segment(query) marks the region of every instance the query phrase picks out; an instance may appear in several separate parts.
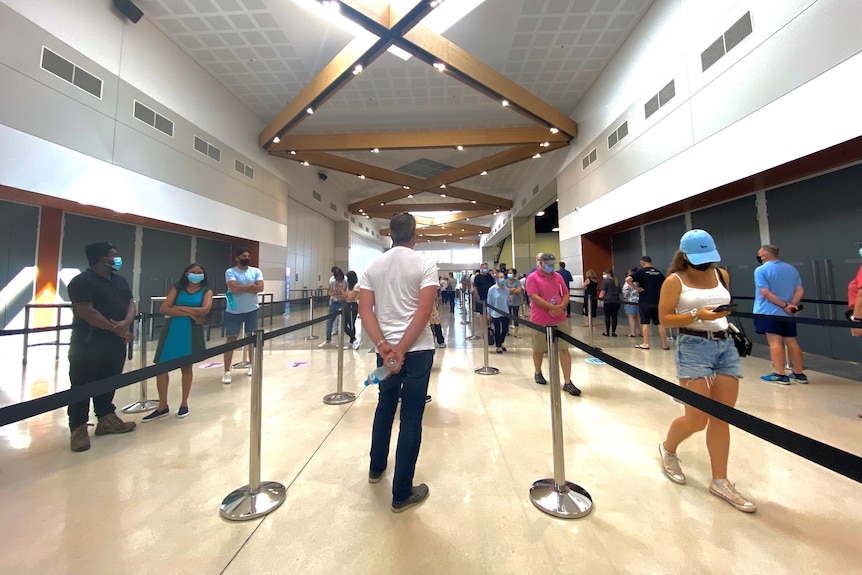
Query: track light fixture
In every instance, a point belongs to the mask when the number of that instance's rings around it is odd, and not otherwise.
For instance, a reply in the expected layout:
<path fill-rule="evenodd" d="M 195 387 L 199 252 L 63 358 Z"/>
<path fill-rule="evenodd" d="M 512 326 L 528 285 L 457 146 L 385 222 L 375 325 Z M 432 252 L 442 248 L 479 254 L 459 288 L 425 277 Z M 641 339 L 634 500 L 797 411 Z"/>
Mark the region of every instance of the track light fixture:
<path fill-rule="evenodd" d="M 280 142 L 280 138 L 277 136 L 276 136 L 272 139 L 272 143 L 274 144 L 278 144 Z"/>

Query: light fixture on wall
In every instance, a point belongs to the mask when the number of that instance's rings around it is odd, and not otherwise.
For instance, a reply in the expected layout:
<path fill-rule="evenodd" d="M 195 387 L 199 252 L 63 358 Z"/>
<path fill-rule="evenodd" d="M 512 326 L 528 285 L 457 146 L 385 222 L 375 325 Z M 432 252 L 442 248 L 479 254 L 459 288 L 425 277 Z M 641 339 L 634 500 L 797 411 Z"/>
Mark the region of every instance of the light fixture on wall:
<path fill-rule="evenodd" d="M 544 211 L 540 211 L 536 213 L 537 218 L 545 215 L 545 213 Z"/>

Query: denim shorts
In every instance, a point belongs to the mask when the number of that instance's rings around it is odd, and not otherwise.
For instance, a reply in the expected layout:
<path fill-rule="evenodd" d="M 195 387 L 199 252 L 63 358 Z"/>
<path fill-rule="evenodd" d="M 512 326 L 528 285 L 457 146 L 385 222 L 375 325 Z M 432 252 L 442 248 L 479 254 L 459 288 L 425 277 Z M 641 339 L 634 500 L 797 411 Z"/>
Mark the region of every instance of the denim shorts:
<path fill-rule="evenodd" d="M 625 304 L 624 309 L 624 313 L 627 315 L 638 315 L 639 313 L 639 308 L 637 304 Z"/>
<path fill-rule="evenodd" d="M 240 333 L 240 327 L 244 325 L 246 337 L 251 336 L 254 331 L 257 327 L 258 310 L 254 310 L 250 312 L 237 314 L 231 313 L 225 313 L 224 318 L 225 337 L 237 337 Z"/>
<path fill-rule="evenodd" d="M 682 379 L 694 379 L 706 377 L 716 374 L 728 375 L 738 379 L 742 378 L 739 355 L 731 338 L 719 339 L 711 339 L 680 333 L 677 340 L 676 362 L 677 366 L 677 378 Z"/>

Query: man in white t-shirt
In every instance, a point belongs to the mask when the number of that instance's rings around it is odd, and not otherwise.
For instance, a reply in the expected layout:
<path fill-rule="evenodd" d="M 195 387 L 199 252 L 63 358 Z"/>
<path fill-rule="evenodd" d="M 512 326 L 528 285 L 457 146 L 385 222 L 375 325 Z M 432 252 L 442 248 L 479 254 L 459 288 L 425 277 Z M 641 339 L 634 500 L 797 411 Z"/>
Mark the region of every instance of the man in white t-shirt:
<path fill-rule="evenodd" d="M 424 501 L 430 493 L 426 484 L 412 485 L 421 442 L 423 417 L 434 352 L 434 343 L 427 326 L 436 298 L 438 283 L 436 264 L 413 250 L 416 240 L 416 222 L 414 217 L 406 212 L 393 215 L 389 226 L 393 247 L 373 261 L 364 272 L 360 284 L 359 313 L 365 330 L 377 350 L 377 366 L 390 365 L 391 375 L 379 383 L 379 400 L 373 423 L 369 482 L 378 483 L 387 467 L 391 432 L 399 397 L 401 401 L 400 425 L 392 489 L 392 511 L 397 513 Z"/>
<path fill-rule="evenodd" d="M 264 283 L 260 269 L 250 266 L 251 256 L 248 248 L 239 247 L 234 254 L 238 265 L 225 271 L 225 278 L 230 298 L 225 312 L 224 323 L 226 339 L 227 343 L 235 341 L 240 333 L 240 329 L 244 326 L 246 336 L 250 336 L 256 328 L 259 304 L 257 294 L 263 291 Z M 230 371 L 233 354 L 233 349 L 224 353 L 224 373 L 222 383 L 231 384 L 231 375 Z M 250 366 L 252 362 L 253 346 L 247 346 Z M 247 375 L 252 376 L 252 368 L 248 367 Z"/>

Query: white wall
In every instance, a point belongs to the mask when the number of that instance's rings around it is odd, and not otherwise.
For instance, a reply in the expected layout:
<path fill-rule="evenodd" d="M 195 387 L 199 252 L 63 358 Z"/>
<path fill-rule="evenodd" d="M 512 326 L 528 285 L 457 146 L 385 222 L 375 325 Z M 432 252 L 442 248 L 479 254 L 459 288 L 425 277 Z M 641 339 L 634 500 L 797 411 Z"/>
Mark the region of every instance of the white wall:
<path fill-rule="evenodd" d="M 843 0 L 748 0 L 657 0 L 572 115 L 579 124 L 579 137 L 569 154 L 569 163 L 558 175 L 562 257 L 572 260 L 571 269 L 578 269 L 580 235 L 736 180 L 853 138 L 862 133 L 862 115 L 857 110 L 862 93 L 862 38 L 857 29 L 862 17 L 862 2 Z M 700 53 L 749 9 L 754 32 L 708 70 L 701 72 Z M 676 97 L 646 120 L 643 104 L 672 78 L 676 84 Z M 629 135 L 609 151 L 606 136 L 624 120 L 629 120 Z M 584 171 L 580 159 L 596 146 L 599 159 Z"/>
<path fill-rule="evenodd" d="M 364 236 L 356 232 L 351 232 L 348 263 L 349 270 L 355 271 L 360 279 L 363 272 L 374 259 L 384 252 L 384 249 L 380 242 Z M 389 241 L 387 238 L 386 242 L 388 245 Z"/>
<path fill-rule="evenodd" d="M 287 266 L 291 268 L 291 289 L 315 288 L 328 285 L 331 269 L 334 264 L 334 222 L 324 217 L 308 207 L 290 198 L 288 213 L 288 221 Z"/>

